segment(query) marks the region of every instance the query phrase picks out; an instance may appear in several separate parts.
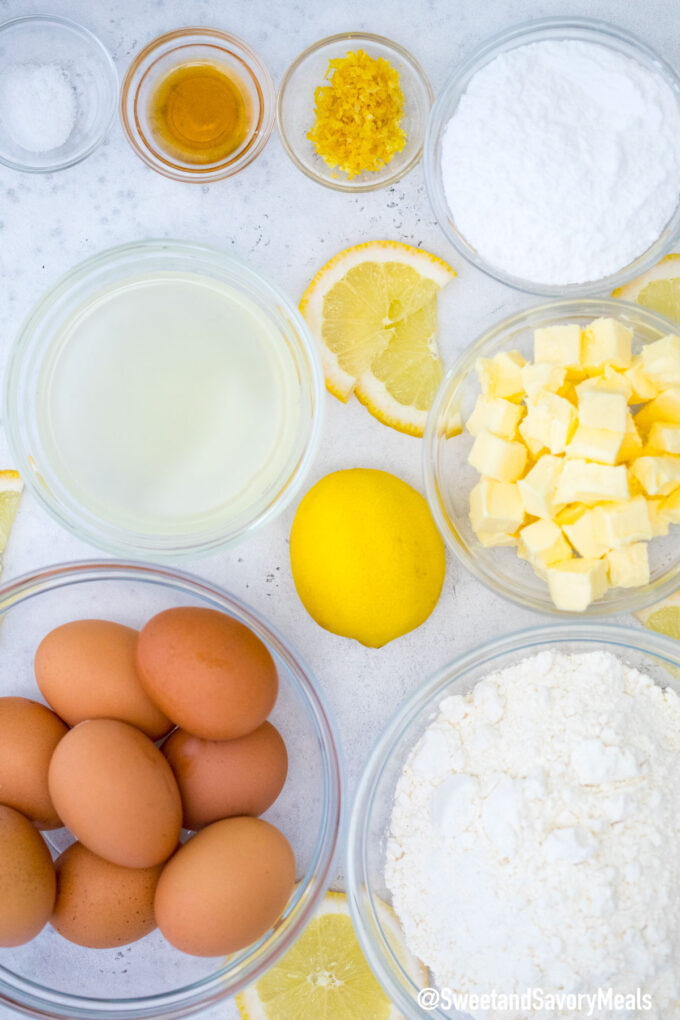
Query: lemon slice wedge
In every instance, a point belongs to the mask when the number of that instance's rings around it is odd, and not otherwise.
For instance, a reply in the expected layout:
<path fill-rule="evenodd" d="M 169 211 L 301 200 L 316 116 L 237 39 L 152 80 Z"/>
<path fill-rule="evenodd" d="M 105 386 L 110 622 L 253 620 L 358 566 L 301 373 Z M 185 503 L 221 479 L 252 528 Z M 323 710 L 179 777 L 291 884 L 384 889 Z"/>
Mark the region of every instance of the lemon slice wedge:
<path fill-rule="evenodd" d="M 673 638 L 680 641 L 680 590 L 665 600 L 635 614 L 646 628 Z"/>
<path fill-rule="evenodd" d="M 256 983 L 237 996 L 236 1001 L 242 1020 L 366 1020 L 402 1020 L 402 1016 L 387 997 L 367 964 L 355 935 L 345 894 L 328 892 L 312 920 L 290 950 Z M 399 949 L 400 960 L 420 988 L 427 984 L 425 969 L 412 957 L 404 957 L 405 950 Z M 389 907 L 383 904 L 380 914 L 388 937 L 398 935 L 398 923 Z"/>
<path fill-rule="evenodd" d="M 624 286 L 617 289 L 612 293 L 613 297 L 637 303 L 665 316 L 680 322 L 680 254 L 673 253 L 666 256 L 652 268 Z"/>
<path fill-rule="evenodd" d="M 11 530 L 14 522 L 23 490 L 24 484 L 17 470 L 1 470 L 0 475 L 0 555 L 6 548 Z"/>
<path fill-rule="evenodd" d="M 447 263 L 426 251 L 402 243 L 383 240 L 369 242 L 341 251 L 317 273 L 301 299 L 300 309 L 319 346 L 328 390 L 345 403 L 353 393 L 379 421 L 405 433 L 422 437 L 427 414 L 443 374 L 443 367 L 438 349 L 437 292 L 457 275 Z"/>

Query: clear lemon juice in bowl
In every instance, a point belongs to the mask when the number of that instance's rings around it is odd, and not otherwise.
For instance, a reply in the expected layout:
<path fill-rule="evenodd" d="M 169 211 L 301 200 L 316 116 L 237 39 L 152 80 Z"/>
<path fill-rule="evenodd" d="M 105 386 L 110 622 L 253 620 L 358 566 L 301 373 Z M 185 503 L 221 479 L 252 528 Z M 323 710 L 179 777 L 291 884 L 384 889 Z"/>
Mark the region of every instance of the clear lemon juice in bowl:
<path fill-rule="evenodd" d="M 196 247 L 151 242 L 107 252 L 74 271 L 42 301 L 25 327 L 10 366 L 7 393 L 11 440 L 28 481 L 48 508 L 82 536 L 110 549 L 160 554 L 199 553 L 233 541 L 280 506 L 310 459 L 322 383 L 313 346 L 297 313 L 274 288 L 226 255 Z"/>
<path fill-rule="evenodd" d="M 243 512 L 275 481 L 287 459 L 295 420 L 295 371 L 273 326 L 252 302 L 225 284 L 188 274 L 149 274 L 97 295 L 74 314 L 57 336 L 43 368 L 38 404 L 41 424 L 53 467 L 74 496 L 94 511 L 136 530 L 202 530 L 214 519 Z"/>

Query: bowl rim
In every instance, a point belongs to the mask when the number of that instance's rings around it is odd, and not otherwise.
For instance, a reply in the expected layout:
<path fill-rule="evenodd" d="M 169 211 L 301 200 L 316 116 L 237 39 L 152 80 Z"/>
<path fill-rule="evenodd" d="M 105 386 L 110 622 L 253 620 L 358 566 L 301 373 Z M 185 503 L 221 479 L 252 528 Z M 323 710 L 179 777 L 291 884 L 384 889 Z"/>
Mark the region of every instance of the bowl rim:
<path fill-rule="evenodd" d="M 286 153 L 298 170 L 310 179 L 332 190 L 341 192 L 360 193 L 380 190 L 393 185 L 407 175 L 419 162 L 423 155 L 425 143 L 425 129 L 419 145 L 409 160 L 387 178 L 379 182 L 368 182 L 354 185 L 348 180 L 330 180 L 312 170 L 301 161 L 283 126 L 283 111 L 288 89 L 294 75 L 307 59 L 326 46 L 362 40 L 370 44 L 376 44 L 390 50 L 412 68 L 428 99 L 430 110 L 434 101 L 434 93 L 430 82 L 424 69 L 420 63 L 406 48 L 382 35 L 359 31 L 348 31 L 334 34 L 323 38 L 304 49 L 287 68 L 280 83 L 276 107 L 276 120 L 279 137 Z"/>
<path fill-rule="evenodd" d="M 561 38 L 577 37 L 624 53 L 648 68 L 651 63 L 675 95 L 680 113 L 680 75 L 669 61 L 659 55 L 651 46 L 634 34 L 619 26 L 598 18 L 559 15 L 532 19 L 505 29 L 485 39 L 457 64 L 431 109 L 426 132 L 423 162 L 425 186 L 430 206 L 439 227 L 446 238 L 466 261 L 493 279 L 520 292 L 546 297 L 585 297 L 612 290 L 628 282 L 649 269 L 674 247 L 680 236 L 680 190 L 674 213 L 655 242 L 626 266 L 598 280 L 559 285 L 541 284 L 509 274 L 486 261 L 448 222 L 452 214 L 440 183 L 438 169 L 437 148 L 453 110 L 451 103 L 458 93 L 458 100 L 472 77 L 500 53 L 554 36 L 555 32 L 562 32 Z"/>
<path fill-rule="evenodd" d="M 640 320 L 667 333 L 679 333 L 678 323 L 635 303 L 615 298 L 557 298 L 515 312 L 488 328 L 462 351 L 441 382 L 428 415 L 423 439 L 421 467 L 427 501 L 434 519 L 447 547 L 464 567 L 489 590 L 515 604 L 547 616 L 570 619 L 584 615 L 557 609 L 550 601 L 546 591 L 545 600 L 519 594 L 514 585 L 501 581 L 480 568 L 478 558 L 466 549 L 452 532 L 441 504 L 436 466 L 436 452 L 439 439 L 438 423 L 444 405 L 470 375 L 478 357 L 483 356 L 490 344 L 501 334 L 525 322 L 525 328 L 533 328 L 526 321 L 538 315 L 551 313 L 568 321 L 570 315 L 585 314 L 592 307 L 594 318 L 609 310 L 614 317 L 624 309 L 634 319 Z M 604 617 L 627 611 L 637 611 L 665 598 L 677 589 L 680 576 L 680 550 L 675 565 L 671 567 L 665 580 L 634 589 L 620 589 L 621 594 L 609 601 L 597 601 L 588 606 L 588 616 Z"/>
<path fill-rule="evenodd" d="M 264 275 L 239 258 L 211 245 L 177 239 L 149 239 L 115 246 L 96 253 L 79 262 L 58 278 L 40 297 L 26 315 L 10 348 L 6 368 L 2 395 L 8 442 L 26 485 L 46 511 L 61 525 L 77 537 L 115 555 L 144 556 L 161 560 L 205 556 L 239 543 L 255 530 L 278 515 L 295 497 L 310 469 L 320 441 L 323 424 L 325 384 L 317 346 L 302 316 L 287 295 Z M 309 370 L 304 385 L 309 397 L 310 409 L 308 433 L 304 447 L 284 486 L 254 518 L 226 535 L 213 533 L 206 538 L 187 542 L 176 535 L 157 541 L 147 536 L 142 540 L 127 529 L 116 527 L 112 538 L 107 531 L 109 523 L 97 516 L 95 523 L 79 514 L 75 503 L 63 507 L 61 499 L 40 483 L 25 444 L 26 408 L 19 405 L 19 384 L 36 326 L 51 308 L 82 280 L 90 276 L 100 267 L 131 257 L 160 256 L 165 254 L 189 261 L 206 259 L 249 281 L 265 294 L 295 327 L 301 353 L 305 357 Z"/>
<path fill-rule="evenodd" d="M 155 37 L 139 50 L 131 60 L 123 78 L 118 106 L 123 133 L 131 148 L 144 164 L 166 178 L 187 183 L 205 184 L 229 178 L 249 166 L 264 150 L 270 138 L 275 122 L 276 89 L 271 73 L 261 57 L 245 40 L 225 30 L 206 26 L 194 25 L 172 30 Z M 183 40 L 199 36 L 196 45 L 210 45 L 211 40 L 231 46 L 249 74 L 258 94 L 259 114 L 252 128 L 249 141 L 236 157 L 229 155 L 216 164 L 185 166 L 166 155 L 158 155 L 147 146 L 136 122 L 136 117 L 128 112 L 129 103 L 135 108 L 137 96 L 145 78 L 145 65 L 160 51 L 171 53 L 179 49 Z"/>
<path fill-rule="evenodd" d="M 315 681 L 314 674 L 279 631 L 257 610 L 219 586 L 188 572 L 141 561 L 96 559 L 59 563 L 41 568 L 0 585 L 0 618 L 17 605 L 66 586 L 111 580 L 150 584 L 184 593 L 242 621 L 285 663 L 294 687 L 315 730 L 321 753 L 324 798 L 320 830 L 309 867 L 284 915 L 299 907 L 297 915 L 289 926 L 259 940 L 255 947 L 271 942 L 259 961 L 240 968 L 238 978 L 226 981 L 223 969 L 181 988 L 147 997 L 101 999 L 50 990 L 27 978 L 21 978 L 14 988 L 6 983 L 7 970 L 0 965 L 0 1002 L 27 1015 L 60 1020 L 134 1020 L 140 1018 L 171 1020 L 192 1014 L 235 994 L 262 975 L 290 947 L 303 930 L 326 891 L 334 859 L 344 829 L 344 763 L 337 728 L 321 687 Z"/>
<path fill-rule="evenodd" d="M 453 659 L 424 682 L 397 710 L 374 744 L 360 776 L 349 818 L 346 837 L 347 885 L 348 904 L 360 946 L 375 976 L 393 1002 L 407 1020 L 421 1020 L 424 1012 L 415 1000 L 419 990 L 411 977 L 390 951 L 388 939 L 381 937 L 383 929 L 370 885 L 370 875 L 367 856 L 368 832 L 378 787 L 385 771 L 391 762 L 395 747 L 421 712 L 446 696 L 464 673 L 472 668 L 486 666 L 492 671 L 494 662 L 504 655 L 523 652 L 528 656 L 541 650 L 542 646 L 571 642 L 592 643 L 598 648 L 605 644 L 662 660 L 674 669 L 680 669 L 680 642 L 645 628 L 633 629 L 618 624 L 581 622 L 552 624 L 526 627 L 472 648 Z M 435 1020 L 451 1020 L 450 1014 L 443 1012 L 436 1003 L 433 1008 L 423 1005 Z M 395 975 L 397 965 L 404 980 L 402 985 Z M 494 668 L 503 668 L 502 662 Z M 410 986 L 410 995 L 404 988 Z"/>
<path fill-rule="evenodd" d="M 52 14 L 20 15 L 0 23 L 0 37 L 4 32 L 24 24 L 40 24 L 56 26 L 79 36 L 99 52 L 103 60 L 107 82 L 107 102 L 108 108 L 99 120 L 99 126 L 90 143 L 86 148 L 69 157 L 50 164 L 38 166 L 9 159 L 0 154 L 0 163 L 12 170 L 34 174 L 58 172 L 78 164 L 90 156 L 103 141 L 113 120 L 118 99 L 119 83 L 118 73 L 111 53 L 98 36 L 88 28 L 72 19 Z"/>

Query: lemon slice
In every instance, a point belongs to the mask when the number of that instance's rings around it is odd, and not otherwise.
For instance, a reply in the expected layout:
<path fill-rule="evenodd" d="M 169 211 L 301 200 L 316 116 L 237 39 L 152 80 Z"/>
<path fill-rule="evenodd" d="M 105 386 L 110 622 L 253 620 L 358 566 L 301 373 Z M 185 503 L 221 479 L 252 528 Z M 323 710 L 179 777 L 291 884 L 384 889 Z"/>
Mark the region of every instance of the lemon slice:
<path fill-rule="evenodd" d="M 0 554 L 5 550 L 16 515 L 24 484 L 17 470 L 2 470 L 0 474 Z"/>
<path fill-rule="evenodd" d="M 312 920 L 290 950 L 256 983 L 237 996 L 236 1001 L 242 1020 L 403 1020 L 384 992 L 367 964 L 355 935 L 345 894 L 328 892 Z M 420 988 L 427 984 L 425 970 L 413 957 L 404 958 L 404 949 L 399 949 L 400 960 Z M 398 924 L 391 910 L 383 904 L 381 919 L 388 933 L 397 936 Z"/>
<path fill-rule="evenodd" d="M 674 253 L 666 256 L 654 267 L 624 286 L 615 290 L 611 296 L 640 304 L 658 313 L 680 322 L 680 254 Z"/>
<path fill-rule="evenodd" d="M 647 628 L 680 641 L 680 590 L 665 600 L 635 614 L 643 624 Z"/>
<path fill-rule="evenodd" d="M 408 434 L 422 436 L 428 411 L 443 374 L 443 367 L 437 345 L 437 292 L 455 277 L 455 271 L 442 260 L 420 249 L 398 242 L 382 240 L 369 242 L 341 251 L 317 273 L 301 299 L 300 309 L 319 345 L 328 390 L 345 403 L 353 392 L 373 415 L 383 423 Z"/>

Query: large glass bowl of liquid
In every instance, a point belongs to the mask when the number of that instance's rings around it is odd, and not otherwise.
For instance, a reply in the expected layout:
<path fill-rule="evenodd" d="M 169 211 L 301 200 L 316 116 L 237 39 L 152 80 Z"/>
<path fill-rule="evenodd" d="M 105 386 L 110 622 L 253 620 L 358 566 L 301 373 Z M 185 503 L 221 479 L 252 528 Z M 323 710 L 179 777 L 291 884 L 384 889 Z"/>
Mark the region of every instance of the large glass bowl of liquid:
<path fill-rule="evenodd" d="M 280 511 L 295 494 L 308 468 L 319 438 L 323 401 L 323 377 L 312 338 L 293 304 L 271 284 L 241 262 L 217 250 L 185 242 L 149 241 L 108 250 L 74 268 L 44 296 L 23 326 L 12 352 L 5 382 L 6 419 L 10 443 L 21 475 L 45 508 L 69 530 L 92 544 L 113 552 L 165 559 L 205 554 L 237 542 Z"/>

